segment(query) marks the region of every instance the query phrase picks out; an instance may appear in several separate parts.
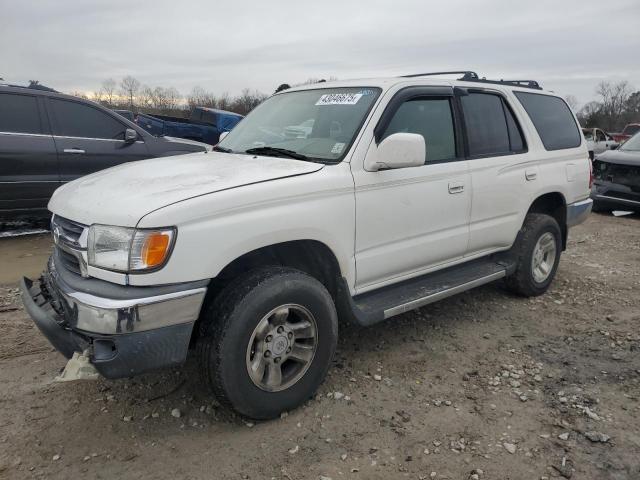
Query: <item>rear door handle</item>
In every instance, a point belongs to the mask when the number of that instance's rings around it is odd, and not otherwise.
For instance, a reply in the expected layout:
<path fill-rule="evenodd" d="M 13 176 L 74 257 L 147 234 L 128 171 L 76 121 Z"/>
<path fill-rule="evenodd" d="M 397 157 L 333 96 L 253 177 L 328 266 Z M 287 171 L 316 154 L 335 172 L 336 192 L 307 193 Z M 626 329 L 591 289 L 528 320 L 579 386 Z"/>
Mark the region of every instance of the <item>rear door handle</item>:
<path fill-rule="evenodd" d="M 526 170 L 525 173 L 525 177 L 527 181 L 531 181 L 536 179 L 537 177 L 537 171 L 533 170 Z"/>
<path fill-rule="evenodd" d="M 450 194 L 454 194 L 461 193 L 464 191 L 464 184 L 459 182 L 450 182 L 448 185 L 448 190 Z"/>
<path fill-rule="evenodd" d="M 75 154 L 84 154 L 86 150 L 74 148 L 70 148 L 68 149 L 63 149 L 64 153 Z"/>

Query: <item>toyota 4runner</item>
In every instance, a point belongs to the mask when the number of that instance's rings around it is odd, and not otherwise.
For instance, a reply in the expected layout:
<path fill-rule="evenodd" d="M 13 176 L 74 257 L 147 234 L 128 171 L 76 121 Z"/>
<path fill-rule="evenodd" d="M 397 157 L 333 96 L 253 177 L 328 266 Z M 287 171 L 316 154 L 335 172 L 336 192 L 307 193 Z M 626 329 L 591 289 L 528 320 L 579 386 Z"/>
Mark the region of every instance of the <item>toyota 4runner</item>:
<path fill-rule="evenodd" d="M 589 155 L 577 121 L 562 98 L 542 90 L 535 81 L 490 81 L 468 71 L 455 81 L 427 74 L 396 78 L 325 83 L 291 89 L 272 96 L 252 112 L 209 153 L 141 161 L 104 170 L 59 187 L 49 203 L 55 249 L 41 278 L 22 282 L 24 307 L 50 342 L 72 362 L 85 362 L 76 374 L 91 368 L 108 378 L 128 377 L 153 369 L 183 364 L 191 346 L 199 359 L 202 375 L 221 402 L 252 418 L 272 418 L 310 398 L 325 377 L 336 348 L 339 320 L 366 326 L 500 278 L 511 291 L 524 296 L 542 295 L 553 281 L 570 227 L 583 221 L 591 211 Z"/>

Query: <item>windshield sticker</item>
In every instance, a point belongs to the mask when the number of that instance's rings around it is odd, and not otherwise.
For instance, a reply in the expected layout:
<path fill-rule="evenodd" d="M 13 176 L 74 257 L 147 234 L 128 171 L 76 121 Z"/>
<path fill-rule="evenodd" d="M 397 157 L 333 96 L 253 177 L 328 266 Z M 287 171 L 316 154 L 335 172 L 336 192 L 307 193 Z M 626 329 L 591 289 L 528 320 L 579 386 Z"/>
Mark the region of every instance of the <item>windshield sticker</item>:
<path fill-rule="evenodd" d="M 358 93 L 364 96 L 367 96 L 372 95 L 375 93 L 374 90 L 370 89 L 364 89 L 359 92 Z"/>
<path fill-rule="evenodd" d="M 315 105 L 355 105 L 363 95 L 360 93 L 337 93 L 335 94 L 326 94 L 322 95 Z"/>
<path fill-rule="evenodd" d="M 331 151 L 332 154 L 341 154 L 344 148 L 345 144 L 346 143 L 335 143 Z"/>

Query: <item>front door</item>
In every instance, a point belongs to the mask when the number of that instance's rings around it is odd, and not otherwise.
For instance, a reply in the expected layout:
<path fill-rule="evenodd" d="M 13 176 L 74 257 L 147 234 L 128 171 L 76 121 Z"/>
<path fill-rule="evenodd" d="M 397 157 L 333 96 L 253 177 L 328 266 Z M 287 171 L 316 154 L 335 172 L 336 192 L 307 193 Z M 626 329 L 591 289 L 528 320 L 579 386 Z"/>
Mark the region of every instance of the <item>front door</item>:
<path fill-rule="evenodd" d="M 381 119 L 383 126 L 371 143 L 369 155 L 386 136 L 400 132 L 417 133 L 424 137 L 426 145 L 426 161 L 422 166 L 367 172 L 361 165 L 352 167 L 356 191 L 356 240 L 355 244 L 356 276 L 356 290 L 363 291 L 411 277 L 463 257 L 468 244 L 471 185 L 467 162 L 462 157 L 452 96 L 443 94 L 441 87 L 436 95 L 427 88 L 409 87 L 392 99 Z"/>
<path fill-rule="evenodd" d="M 127 126 L 118 120 L 116 113 L 112 115 L 88 104 L 71 100 L 52 98 L 48 102 L 53 124 L 54 139 L 56 144 L 60 166 L 60 181 L 65 182 L 70 181 L 93 172 L 114 166 L 123 163 L 142 159 L 150 157 L 144 141 L 124 142 L 124 136 Z"/>
<path fill-rule="evenodd" d="M 37 210 L 45 210 L 49 199 L 54 191 L 59 186 L 57 157 L 55 145 L 42 112 L 42 106 L 36 96 L 22 93 L 0 93 L 0 211 L 9 211 L 13 214 Z"/>

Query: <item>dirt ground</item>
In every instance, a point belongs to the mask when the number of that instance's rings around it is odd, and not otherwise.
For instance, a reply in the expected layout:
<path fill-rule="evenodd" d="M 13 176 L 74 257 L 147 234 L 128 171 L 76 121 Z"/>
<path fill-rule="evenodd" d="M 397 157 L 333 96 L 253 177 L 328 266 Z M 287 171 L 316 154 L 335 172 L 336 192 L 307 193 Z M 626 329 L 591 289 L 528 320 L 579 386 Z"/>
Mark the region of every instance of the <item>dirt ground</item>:
<path fill-rule="evenodd" d="M 556 280 L 547 294 L 534 300 L 511 296 L 497 283 L 471 291 L 367 329 L 342 327 L 337 356 L 327 379 L 314 399 L 276 421 L 253 423 L 225 411 L 199 383 L 193 358 L 185 367 L 127 380 L 75 383 L 52 382 L 66 362 L 48 344 L 26 316 L 17 297 L 16 283 L 23 272 L 33 275 L 43 266 L 49 245 L 47 236 L 0 240 L 0 464 L 0 478 L 273 479 L 539 479 L 559 477 L 579 479 L 640 479 L 640 216 L 592 215 L 587 223 L 572 230 L 568 250 L 564 253 Z"/>

